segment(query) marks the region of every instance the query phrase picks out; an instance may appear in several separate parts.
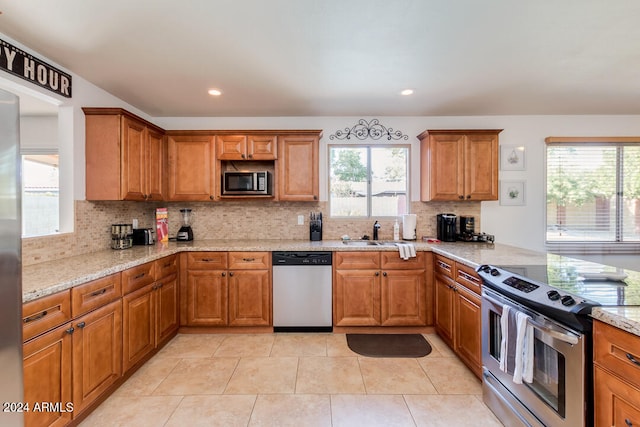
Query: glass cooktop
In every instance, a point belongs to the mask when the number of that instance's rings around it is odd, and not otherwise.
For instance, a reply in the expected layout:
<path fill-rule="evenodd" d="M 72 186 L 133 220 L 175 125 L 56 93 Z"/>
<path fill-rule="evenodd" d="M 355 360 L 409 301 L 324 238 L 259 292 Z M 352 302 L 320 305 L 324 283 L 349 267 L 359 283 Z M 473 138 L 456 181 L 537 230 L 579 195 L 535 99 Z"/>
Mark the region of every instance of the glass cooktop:
<path fill-rule="evenodd" d="M 640 272 L 621 269 L 590 262 L 554 255 L 548 255 L 547 265 L 503 265 L 499 267 L 535 281 L 545 283 L 561 291 L 568 292 L 586 299 L 592 300 L 606 306 L 621 306 L 640 305 Z"/>

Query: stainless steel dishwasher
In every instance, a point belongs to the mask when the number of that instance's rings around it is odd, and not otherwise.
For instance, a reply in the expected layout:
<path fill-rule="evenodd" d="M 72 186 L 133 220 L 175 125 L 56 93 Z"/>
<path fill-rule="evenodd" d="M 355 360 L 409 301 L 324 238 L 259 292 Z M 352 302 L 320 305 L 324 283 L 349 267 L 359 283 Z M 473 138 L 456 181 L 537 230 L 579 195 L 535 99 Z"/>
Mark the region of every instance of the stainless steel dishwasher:
<path fill-rule="evenodd" d="M 332 252 L 272 252 L 273 278 L 273 323 L 275 332 L 332 332 Z"/>

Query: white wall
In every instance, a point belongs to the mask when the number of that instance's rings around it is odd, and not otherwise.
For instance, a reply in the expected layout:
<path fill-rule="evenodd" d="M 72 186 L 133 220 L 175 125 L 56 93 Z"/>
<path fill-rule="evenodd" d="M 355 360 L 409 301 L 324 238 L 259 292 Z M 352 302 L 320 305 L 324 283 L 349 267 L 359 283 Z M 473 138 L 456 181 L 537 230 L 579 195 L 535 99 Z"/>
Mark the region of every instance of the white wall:
<path fill-rule="evenodd" d="M 487 116 L 482 117 L 377 117 L 383 125 L 400 131 L 409 136 L 408 140 L 399 142 L 412 144 L 412 178 L 411 182 L 412 200 L 419 200 L 419 144 L 416 136 L 426 129 L 477 128 L 492 128 L 505 129 L 500 135 L 500 143 L 504 145 L 525 145 L 526 171 L 500 171 L 500 179 L 526 180 L 526 205 L 521 207 L 502 206 L 497 202 L 482 202 L 482 231 L 495 235 L 498 242 L 544 251 L 545 218 L 544 175 L 544 138 L 550 136 L 640 136 L 640 116 Z M 81 200 L 85 198 L 84 143 L 84 116 L 81 106 L 122 107 L 166 129 L 323 129 L 320 164 L 321 183 L 325 183 L 327 174 L 327 144 L 340 142 L 329 137 L 337 131 L 355 125 L 360 118 L 371 119 L 371 117 L 284 117 L 153 118 L 69 71 L 73 77 L 73 98 L 69 100 L 50 93 L 6 73 L 0 76 L 21 85 L 30 85 L 31 89 L 59 103 L 59 133 L 61 165 L 67 172 L 61 179 L 61 186 L 73 188 L 70 193 L 74 199 Z M 60 68 L 65 69 L 1 34 L 2 38 Z M 325 184 L 321 184 L 321 200 L 327 200 L 327 189 Z"/>

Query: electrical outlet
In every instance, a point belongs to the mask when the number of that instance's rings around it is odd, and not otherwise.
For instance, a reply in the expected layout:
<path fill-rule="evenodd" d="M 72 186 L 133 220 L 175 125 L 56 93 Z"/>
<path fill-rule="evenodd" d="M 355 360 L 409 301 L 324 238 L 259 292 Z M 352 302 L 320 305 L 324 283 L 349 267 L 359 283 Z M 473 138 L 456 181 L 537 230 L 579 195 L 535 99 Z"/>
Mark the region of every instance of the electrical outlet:
<path fill-rule="evenodd" d="M 132 222 L 132 227 L 133 229 L 137 229 L 138 227 L 138 219 L 133 219 Z"/>
<path fill-rule="evenodd" d="M 298 215 L 298 225 L 304 225 L 304 215 Z"/>

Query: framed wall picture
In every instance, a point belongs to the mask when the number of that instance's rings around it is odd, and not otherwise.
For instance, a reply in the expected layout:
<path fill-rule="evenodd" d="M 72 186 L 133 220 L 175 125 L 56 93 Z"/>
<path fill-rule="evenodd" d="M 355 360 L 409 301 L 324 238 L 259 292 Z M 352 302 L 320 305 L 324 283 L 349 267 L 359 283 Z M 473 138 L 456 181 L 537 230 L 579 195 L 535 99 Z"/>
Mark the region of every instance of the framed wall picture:
<path fill-rule="evenodd" d="M 500 205 L 509 206 L 525 206 L 525 181 L 521 180 L 500 180 Z"/>
<path fill-rule="evenodd" d="M 525 150 L 524 146 L 506 145 L 500 145 L 500 169 L 505 171 L 510 170 L 516 171 L 517 170 L 525 170 Z"/>

